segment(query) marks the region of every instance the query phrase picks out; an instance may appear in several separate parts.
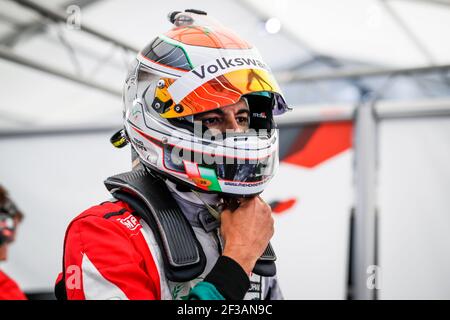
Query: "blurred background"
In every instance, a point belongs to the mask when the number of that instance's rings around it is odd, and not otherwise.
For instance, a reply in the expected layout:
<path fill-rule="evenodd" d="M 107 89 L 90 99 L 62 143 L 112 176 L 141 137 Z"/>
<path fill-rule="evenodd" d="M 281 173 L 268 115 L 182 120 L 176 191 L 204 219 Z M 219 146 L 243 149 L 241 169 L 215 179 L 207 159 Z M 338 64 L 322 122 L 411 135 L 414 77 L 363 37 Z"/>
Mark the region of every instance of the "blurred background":
<path fill-rule="evenodd" d="M 121 127 L 122 113 L 121 91 L 128 65 L 136 54 L 158 34 L 166 32 L 171 26 L 166 17 L 170 11 L 192 8 L 204 10 L 256 46 L 275 73 L 293 111 L 279 118 L 281 165 L 277 175 L 262 196 L 272 205 L 277 230 L 272 242 L 277 255 L 278 276 L 286 299 L 450 299 L 450 0 L 233 0 L 219 1 L 69 0 L 27 1 L 0 0 L 0 182 L 25 214 L 16 242 L 11 246 L 8 261 L 0 265 L 31 298 L 53 298 L 53 285 L 61 267 L 64 232 L 71 219 L 87 208 L 110 198 L 103 182 L 108 176 L 131 169 L 130 148 L 114 149 L 108 139 Z"/>

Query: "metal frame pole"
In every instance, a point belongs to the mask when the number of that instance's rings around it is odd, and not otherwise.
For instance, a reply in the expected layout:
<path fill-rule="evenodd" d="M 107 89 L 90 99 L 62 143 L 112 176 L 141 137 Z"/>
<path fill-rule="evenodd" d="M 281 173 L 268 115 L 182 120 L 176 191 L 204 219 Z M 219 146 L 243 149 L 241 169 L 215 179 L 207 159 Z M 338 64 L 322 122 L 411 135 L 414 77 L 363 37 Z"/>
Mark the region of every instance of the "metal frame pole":
<path fill-rule="evenodd" d="M 353 239 L 351 268 L 352 272 L 351 277 L 353 286 L 352 289 L 352 298 L 358 300 L 372 300 L 376 297 L 374 288 L 369 287 L 368 281 L 370 269 L 369 268 L 376 265 L 376 186 L 377 138 L 377 122 L 375 113 L 374 102 L 371 100 L 366 100 L 356 110 L 355 116 L 354 137 L 354 148 L 355 168 L 354 172 L 355 190 L 354 235 Z"/>
<path fill-rule="evenodd" d="M 117 97 L 121 97 L 121 92 L 111 87 L 106 86 L 102 84 L 91 81 L 71 74 L 62 70 L 41 64 L 26 58 L 18 55 L 7 49 L 0 48 L 0 58 L 29 67 L 33 69 L 37 70 L 56 76 L 72 81 L 90 88 L 94 88 L 107 93 L 113 95 Z"/>
<path fill-rule="evenodd" d="M 450 70 L 450 64 L 444 64 L 442 65 L 424 66 L 400 68 L 370 68 L 351 70 L 338 70 L 331 72 L 324 72 L 311 75 L 305 75 L 304 73 L 292 72 L 282 72 L 275 74 L 278 81 L 283 83 L 298 82 L 307 82 L 322 81 L 337 80 L 367 77 L 414 74 L 422 74 L 442 71 L 442 72 Z"/>
<path fill-rule="evenodd" d="M 374 110 L 378 119 L 421 117 L 450 116 L 450 98 L 429 99 L 408 101 L 380 101 L 374 106 Z M 279 128 L 295 126 L 302 124 L 311 123 L 347 121 L 353 120 L 356 105 L 352 104 L 318 105 L 306 105 L 299 107 L 294 107 L 293 110 L 277 118 L 276 122 Z"/>

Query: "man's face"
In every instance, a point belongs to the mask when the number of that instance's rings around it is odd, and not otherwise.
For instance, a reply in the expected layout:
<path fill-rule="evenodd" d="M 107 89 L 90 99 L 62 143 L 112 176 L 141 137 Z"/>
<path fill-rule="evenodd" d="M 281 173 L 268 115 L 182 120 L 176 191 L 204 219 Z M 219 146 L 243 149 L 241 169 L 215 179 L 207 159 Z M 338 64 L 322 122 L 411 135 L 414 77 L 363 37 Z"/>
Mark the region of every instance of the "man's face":
<path fill-rule="evenodd" d="M 246 132 L 249 128 L 249 119 L 250 113 L 249 108 L 245 100 L 241 99 L 241 100 L 234 104 L 225 107 L 200 114 L 194 116 L 194 121 L 201 121 L 203 125 L 210 129 L 218 130 L 223 133 L 227 130 L 233 130 L 236 132 Z"/>

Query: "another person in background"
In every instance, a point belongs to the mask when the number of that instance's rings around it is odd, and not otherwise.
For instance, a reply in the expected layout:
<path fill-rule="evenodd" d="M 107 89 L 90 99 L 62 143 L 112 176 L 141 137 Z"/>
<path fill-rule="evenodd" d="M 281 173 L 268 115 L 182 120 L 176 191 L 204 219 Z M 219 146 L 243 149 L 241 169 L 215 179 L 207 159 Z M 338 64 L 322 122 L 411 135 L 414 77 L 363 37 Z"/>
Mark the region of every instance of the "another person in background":
<path fill-rule="evenodd" d="M 8 195 L 7 191 L 0 185 L 0 262 L 7 260 L 8 248 L 9 244 L 14 241 L 18 224 L 23 220 L 23 214 L 17 208 Z M 26 300 L 26 297 L 19 287 L 16 282 L 9 277 L 0 269 L 0 300 Z"/>

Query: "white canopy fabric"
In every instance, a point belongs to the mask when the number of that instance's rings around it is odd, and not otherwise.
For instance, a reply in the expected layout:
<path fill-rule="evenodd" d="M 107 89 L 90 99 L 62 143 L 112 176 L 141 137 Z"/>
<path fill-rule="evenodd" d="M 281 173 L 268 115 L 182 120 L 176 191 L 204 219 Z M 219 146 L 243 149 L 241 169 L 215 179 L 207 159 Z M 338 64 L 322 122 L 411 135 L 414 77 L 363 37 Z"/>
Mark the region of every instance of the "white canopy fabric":
<path fill-rule="evenodd" d="M 450 30 L 450 1 L 404 0 L 300 0 L 245 0 L 253 6 L 260 8 L 265 14 L 278 18 L 281 22 L 283 27 L 294 33 L 313 49 L 326 54 L 338 57 L 382 65 L 399 66 L 412 66 L 427 65 L 431 63 L 442 64 L 450 62 L 450 42 L 447 37 Z M 417 48 L 416 41 L 420 43 L 422 49 Z"/>
<path fill-rule="evenodd" d="M 176 0 L 161 2 L 141 0 L 78 0 L 81 10 L 81 22 L 137 48 L 142 48 L 158 34 L 168 30 L 171 24 L 166 20 L 167 12 L 189 8 L 202 9 L 236 31 L 258 47 L 266 61 L 275 71 L 288 69 L 310 59 L 317 53 L 369 65 L 390 66 L 411 66 L 450 63 L 450 42 L 446 37 L 450 28 L 450 7 L 432 2 L 394 0 L 386 1 L 364 0 L 276 0 L 215 1 L 199 0 L 190 1 Z M 109 125 L 120 125 L 122 105 L 119 97 L 7 61 L 0 59 L 0 130 L 17 130 L 34 128 Z M 9 0 L 0 0 L 0 45 L 18 55 L 104 85 L 120 90 L 126 74 L 126 65 L 134 56 L 109 43 L 79 30 L 72 30 L 60 23 L 53 23 Z M 281 23 L 281 31 L 276 34 L 266 33 L 263 22 L 270 17 L 277 17 Z M 73 1 L 54 0 L 45 2 L 45 6 L 64 12 Z M 406 33 L 385 7 L 389 6 L 410 30 Z M 289 85 L 289 90 L 299 96 L 298 90 Z M 343 95 L 355 96 L 352 89 Z"/>

